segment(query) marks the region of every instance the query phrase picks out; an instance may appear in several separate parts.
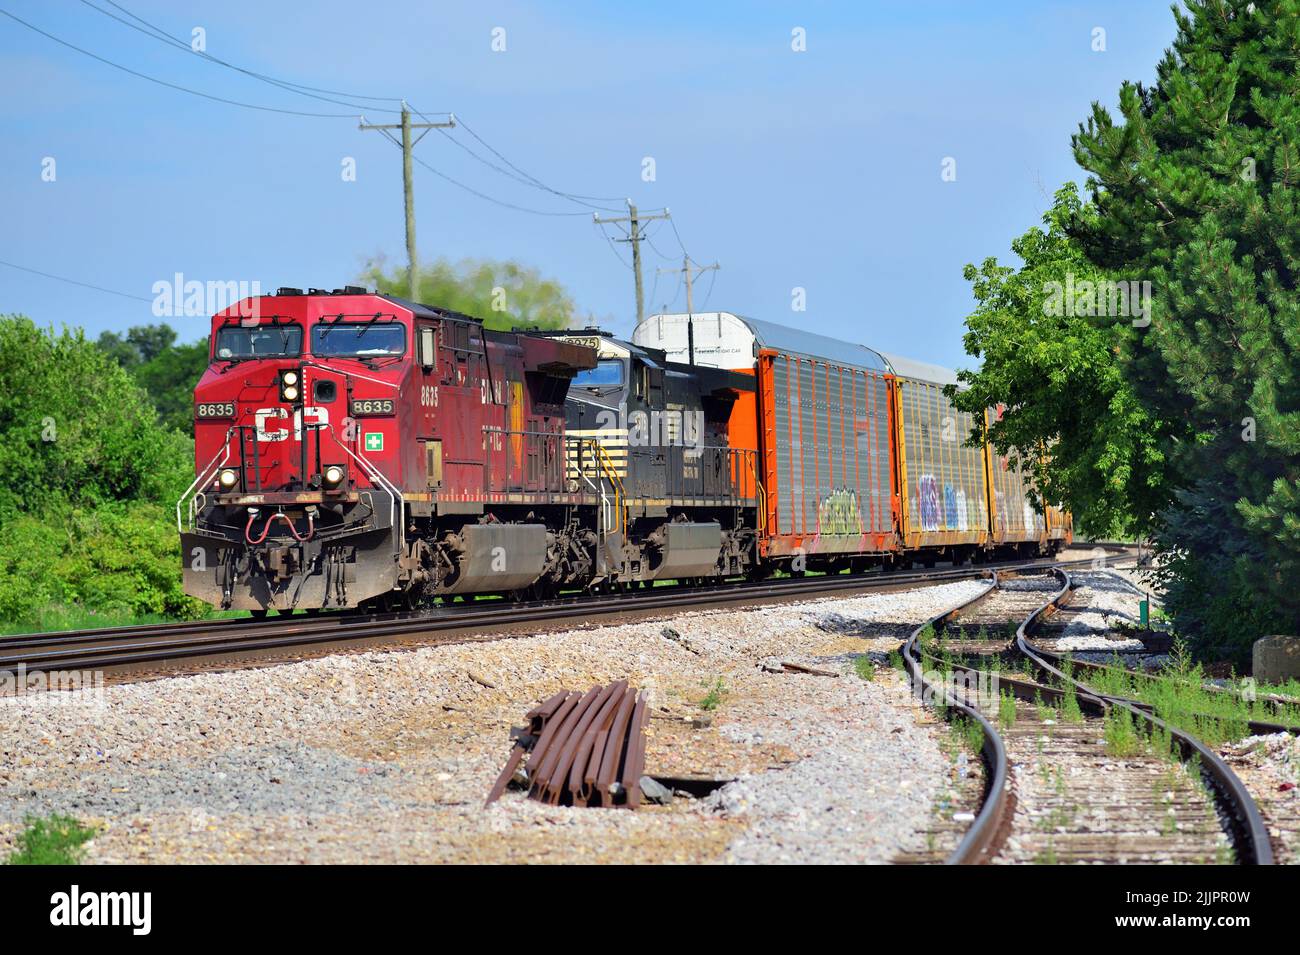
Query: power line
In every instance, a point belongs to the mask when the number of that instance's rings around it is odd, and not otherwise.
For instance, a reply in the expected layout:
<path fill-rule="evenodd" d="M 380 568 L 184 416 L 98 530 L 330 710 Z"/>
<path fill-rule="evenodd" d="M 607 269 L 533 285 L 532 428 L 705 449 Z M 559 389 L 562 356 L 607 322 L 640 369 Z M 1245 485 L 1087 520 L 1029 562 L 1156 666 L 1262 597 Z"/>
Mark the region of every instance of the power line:
<path fill-rule="evenodd" d="M 518 211 L 543 216 L 560 217 L 587 216 L 585 212 L 548 211 L 534 209 L 507 202 L 486 194 L 463 183 L 442 172 L 418 157 L 412 159 L 434 174 L 456 186 L 480 198 L 500 206 Z"/>
<path fill-rule="evenodd" d="M 613 238 L 605 231 L 603 227 L 597 223 L 593 223 L 607 243 L 612 253 L 623 267 L 631 269 L 632 265 L 623 259 L 614 244 Z"/>
<path fill-rule="evenodd" d="M 682 283 L 682 275 L 680 271 L 678 271 L 678 276 L 673 298 L 667 303 L 670 306 L 676 302 L 681 293 Z M 656 270 L 656 274 L 658 274 L 660 270 Z"/>
<path fill-rule="evenodd" d="M 537 187 L 554 194 L 588 206 L 589 202 L 615 202 L 624 201 L 619 197 L 603 197 L 591 196 L 568 193 L 552 188 L 517 166 L 484 140 L 471 128 L 461 120 L 461 125 L 470 135 L 495 156 L 517 173 L 534 183 Z M 620 211 L 622 210 L 606 209 L 603 211 Z"/>
<path fill-rule="evenodd" d="M 670 257 L 661 252 L 653 242 L 651 235 L 647 234 L 644 238 L 651 248 L 658 256 L 666 261 L 673 261 Z"/>
<path fill-rule="evenodd" d="M 0 260 L 0 265 L 65 283 L 82 287 L 129 299 L 152 303 L 154 299 L 123 292 L 30 268 L 6 261 Z"/>
<path fill-rule="evenodd" d="M 712 293 L 719 269 L 715 268 L 711 270 L 710 281 L 710 285 L 705 297 L 704 303 L 702 305 L 702 310 L 706 309 Z"/>
<path fill-rule="evenodd" d="M 660 269 L 661 272 L 677 271 L 684 278 L 686 293 L 687 315 L 687 332 L 688 364 L 694 364 L 693 301 L 693 279 L 705 271 L 712 271 L 716 273 L 720 268 L 719 263 L 715 262 L 707 266 L 700 266 L 695 264 L 688 255 L 684 255 L 682 266 L 678 269 Z"/>
<path fill-rule="evenodd" d="M 669 217 L 669 225 L 671 226 L 675 236 L 683 255 L 687 255 L 688 254 L 685 246 L 681 239 L 674 221 Z"/>
<path fill-rule="evenodd" d="M 440 130 L 443 136 L 459 148 L 467 153 L 476 160 L 504 176 L 523 185 L 538 189 L 584 206 L 590 209 L 606 211 L 621 211 L 612 207 L 596 205 L 579 199 L 561 191 L 542 185 L 523 175 L 519 175 L 494 163 L 477 153 L 450 133 Z M 458 116 L 457 121 L 462 122 Z"/>
<path fill-rule="evenodd" d="M 217 102 L 265 112 L 319 118 L 353 118 L 354 114 L 308 112 L 260 105 L 229 99 L 200 91 L 151 76 L 107 59 L 58 37 L 18 17 L 4 9 L 0 9 L 0 14 L 41 35 L 61 45 L 128 74 L 168 88 Z"/>
<path fill-rule="evenodd" d="M 241 67 L 212 55 L 203 50 L 197 50 L 183 40 L 173 37 L 161 28 L 130 11 L 114 0 L 104 1 L 145 27 L 137 26 L 85 0 L 80 0 L 83 4 L 145 35 L 212 62 L 251 77 L 303 95 L 318 93 L 376 102 L 400 102 L 400 97 L 378 97 L 312 87 L 277 78 Z M 341 103 L 341 105 L 356 106 L 351 103 Z M 316 99 L 325 99 L 317 95 Z M 394 113 L 398 110 L 387 110 Z M 331 102 L 341 102 L 326 99 Z"/>

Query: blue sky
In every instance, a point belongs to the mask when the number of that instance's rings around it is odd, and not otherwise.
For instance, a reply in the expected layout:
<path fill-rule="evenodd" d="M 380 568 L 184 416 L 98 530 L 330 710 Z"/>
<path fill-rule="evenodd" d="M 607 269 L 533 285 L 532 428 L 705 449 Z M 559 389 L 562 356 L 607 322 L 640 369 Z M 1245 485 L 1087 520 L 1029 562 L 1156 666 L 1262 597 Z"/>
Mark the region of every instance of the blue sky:
<path fill-rule="evenodd" d="M 1079 175 L 1068 141 L 1094 99 L 1113 104 L 1122 79 L 1148 81 L 1175 28 L 1166 2 L 949 2 L 560 4 L 470 3 L 173 3 L 121 0 L 122 7 L 179 38 L 203 27 L 209 54 L 294 83 L 376 97 L 404 97 L 424 112 L 452 111 L 513 164 L 558 190 L 670 207 L 682 241 L 696 261 L 723 266 L 697 286 L 696 310 L 723 308 L 948 365 L 964 364 L 960 332 L 973 301 L 960 269 L 991 254 L 1006 259 L 1011 238 L 1037 222 L 1056 186 Z M 147 298 L 158 280 L 260 281 L 263 287 L 343 285 L 374 255 L 405 261 L 399 150 L 376 133 L 358 131 L 353 108 L 293 95 L 132 31 L 76 0 L 0 0 L 0 8 L 109 60 L 212 95 L 278 108 L 348 114 L 348 118 L 297 117 L 234 107 L 158 86 L 94 61 L 0 16 L 0 210 L 0 260 Z M 505 202 L 575 216 L 538 216 L 496 206 L 414 167 L 419 256 L 515 258 L 559 280 L 604 326 L 629 334 L 634 316 L 633 277 L 589 218 L 590 209 L 499 175 L 435 132 L 415 152 L 445 174 Z M 156 321 L 149 303 L 72 286 L 0 266 L 0 312 L 23 312 L 43 324 L 82 324 L 92 333 Z M 658 222 L 644 247 L 647 309 L 685 310 L 679 282 L 654 270 L 681 264 L 673 230 Z M 206 333 L 203 319 L 172 319 L 186 340 Z M 806 288 L 806 312 L 790 310 L 794 287 Z M 367 119 L 387 122 L 390 103 L 376 102 Z M 956 182 L 940 178 L 944 157 L 956 159 Z M 342 181 L 343 158 L 356 159 L 356 182 Z M 806 30 L 806 52 L 791 50 L 793 28 Z M 1105 28 L 1106 51 L 1092 51 L 1094 27 Z M 44 158 L 55 158 L 56 181 L 42 180 Z M 646 156 L 655 159 L 656 181 L 640 177 Z M 491 50 L 496 27 L 505 29 L 505 52 Z M 459 140 L 500 164 L 462 130 Z"/>

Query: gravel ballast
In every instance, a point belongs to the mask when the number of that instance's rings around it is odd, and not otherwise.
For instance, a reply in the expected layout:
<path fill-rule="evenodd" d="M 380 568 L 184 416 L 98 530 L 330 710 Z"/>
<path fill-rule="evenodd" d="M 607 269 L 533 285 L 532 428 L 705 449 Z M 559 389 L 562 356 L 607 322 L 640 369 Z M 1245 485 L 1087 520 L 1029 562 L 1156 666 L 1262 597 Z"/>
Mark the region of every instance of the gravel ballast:
<path fill-rule="evenodd" d="M 0 700 L 0 843 L 11 844 L 25 816 L 67 813 L 98 827 L 87 862 L 883 862 L 916 846 L 952 769 L 940 745 L 944 728 L 929 725 L 886 658 L 913 626 L 982 589 L 976 581 L 896 593 L 708 612 L 491 642 L 336 655 L 290 664 Z M 650 775 L 735 780 L 706 798 L 634 811 L 552 808 L 511 792 L 487 810 L 481 803 L 510 751 L 509 731 L 529 707 L 561 688 L 580 689 L 625 678 L 652 696 L 646 767 Z M 762 670 L 781 660 L 838 672 L 837 678 Z M 853 662 L 866 653 L 879 664 L 870 682 L 854 673 Z M 709 695 L 721 700 L 714 709 L 700 706 Z"/>

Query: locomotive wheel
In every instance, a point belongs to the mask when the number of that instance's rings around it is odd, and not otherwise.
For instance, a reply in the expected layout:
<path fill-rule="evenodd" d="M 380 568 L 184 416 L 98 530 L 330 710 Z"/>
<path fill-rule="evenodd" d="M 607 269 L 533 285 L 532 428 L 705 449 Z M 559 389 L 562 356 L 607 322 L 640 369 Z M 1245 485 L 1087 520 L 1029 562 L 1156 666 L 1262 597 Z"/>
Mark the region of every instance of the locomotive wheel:
<path fill-rule="evenodd" d="M 556 588 L 553 582 L 548 579 L 540 579 L 532 584 L 523 592 L 527 598 L 532 601 L 542 601 L 550 599 L 556 594 Z"/>
<path fill-rule="evenodd" d="M 251 617 L 255 619 L 265 619 L 268 614 L 268 609 L 257 609 L 249 611 Z"/>

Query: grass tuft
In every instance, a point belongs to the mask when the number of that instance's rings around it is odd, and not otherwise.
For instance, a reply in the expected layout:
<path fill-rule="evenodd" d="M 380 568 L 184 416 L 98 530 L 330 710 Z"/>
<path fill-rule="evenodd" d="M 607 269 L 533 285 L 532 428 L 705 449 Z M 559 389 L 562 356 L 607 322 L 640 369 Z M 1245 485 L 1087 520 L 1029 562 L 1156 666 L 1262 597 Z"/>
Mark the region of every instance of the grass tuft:
<path fill-rule="evenodd" d="M 1140 740 L 1134 726 L 1131 714 L 1121 706 L 1112 706 L 1105 719 L 1104 738 L 1106 749 L 1109 755 L 1116 757 L 1125 757 L 1135 755 L 1140 750 Z"/>
<path fill-rule="evenodd" d="M 84 855 L 84 844 L 95 836 L 95 830 L 84 826 L 74 818 L 60 815 L 45 817 L 27 816 L 24 821 L 26 828 L 16 839 L 16 847 L 5 862 L 10 865 L 74 865 L 80 863 Z"/>
<path fill-rule="evenodd" d="M 855 657 L 853 661 L 853 671 L 863 680 L 869 682 L 874 681 L 876 674 L 876 666 L 867 655 L 863 654 Z"/>
<path fill-rule="evenodd" d="M 712 712 L 717 709 L 725 698 L 728 692 L 720 675 L 715 680 L 713 684 L 703 683 L 708 689 L 706 694 L 698 703 L 701 709 Z"/>
<path fill-rule="evenodd" d="M 1009 692 L 1003 692 L 999 701 L 998 720 L 1003 729 L 1009 729 L 1015 724 L 1017 713 L 1017 706 L 1015 697 Z"/>

